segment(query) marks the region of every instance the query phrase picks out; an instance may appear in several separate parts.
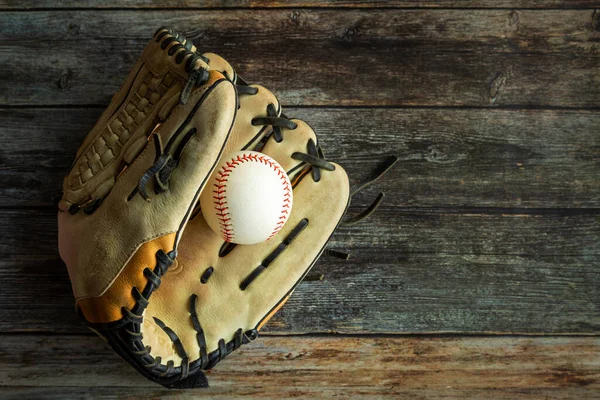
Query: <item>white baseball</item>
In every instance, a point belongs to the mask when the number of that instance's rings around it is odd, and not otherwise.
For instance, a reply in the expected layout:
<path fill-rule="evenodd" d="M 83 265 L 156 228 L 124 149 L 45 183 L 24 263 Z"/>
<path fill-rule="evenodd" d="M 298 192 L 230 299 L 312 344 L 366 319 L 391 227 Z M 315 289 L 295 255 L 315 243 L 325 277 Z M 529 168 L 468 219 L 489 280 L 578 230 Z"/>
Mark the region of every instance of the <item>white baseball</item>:
<path fill-rule="evenodd" d="M 239 151 L 226 156 L 214 172 L 202 193 L 200 201 L 201 209 L 206 221 L 213 231 L 221 236 L 224 241 L 239 244 L 256 244 L 267 240 L 274 236 L 284 225 L 291 213 L 293 196 L 291 184 L 286 172 L 275 160 L 265 154 L 253 151 Z"/>

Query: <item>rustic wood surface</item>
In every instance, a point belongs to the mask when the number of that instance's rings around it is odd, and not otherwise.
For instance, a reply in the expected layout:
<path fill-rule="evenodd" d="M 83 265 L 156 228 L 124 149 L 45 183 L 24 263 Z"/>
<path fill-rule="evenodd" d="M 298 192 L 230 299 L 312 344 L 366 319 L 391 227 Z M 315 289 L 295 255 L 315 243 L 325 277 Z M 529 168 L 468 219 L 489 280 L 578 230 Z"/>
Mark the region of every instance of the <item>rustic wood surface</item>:
<path fill-rule="evenodd" d="M 594 10 L 472 10 L 346 10 L 241 10 L 219 11 L 146 11 L 124 10 L 10 12 L 0 28 L 2 52 L 12 56 L 0 58 L 0 68 L 5 75 L 0 83 L 0 105 L 106 105 L 157 26 L 166 25 L 178 27 L 201 48 L 216 50 L 236 66 L 240 75 L 249 81 L 267 84 L 286 105 L 402 106 L 600 107 L 600 84 L 598 48 L 600 32 L 594 29 Z M 138 17 L 143 23 L 131 24 Z"/>
<path fill-rule="evenodd" d="M 0 398 L 292 398 L 409 398 L 591 399 L 600 397 L 600 13 L 598 2 L 585 0 L 414 1 L 408 0 L 307 1 L 250 1 L 208 0 L 126 1 L 0 0 L 0 238 Z M 76 319 L 67 273 L 57 254 L 55 212 L 52 200 L 77 148 L 155 30 L 161 24 L 179 28 L 201 48 L 226 56 L 246 80 L 263 84 L 278 94 L 288 115 L 304 119 L 315 127 L 328 157 L 346 166 L 353 185 L 361 184 L 387 155 L 396 154 L 400 161 L 388 175 L 354 198 L 350 213 L 360 212 L 382 190 L 387 198 L 374 216 L 357 227 L 339 229 L 329 247 L 352 253 L 348 262 L 323 256 L 283 310 L 272 319 L 261 339 L 229 356 L 210 375 L 212 387 L 204 392 L 167 391 L 141 378 Z"/>
<path fill-rule="evenodd" d="M 94 8 L 142 9 L 147 8 L 190 9 L 221 8 L 264 8 L 309 7 L 314 8 L 325 7 L 348 8 L 460 8 L 506 8 L 515 7 L 539 9 L 550 8 L 572 9 L 597 7 L 597 3 L 593 0 L 530 0 L 526 1 L 518 0 L 428 0 L 424 1 L 414 0 L 285 0 L 281 1 L 261 0 L 163 0 L 159 2 L 150 0 L 142 0 L 138 1 L 130 0 L 80 0 L 76 1 L 66 0 L 0 0 L 0 9 L 19 9 Z"/>
<path fill-rule="evenodd" d="M 598 216 L 549 214 L 495 214 L 413 210 L 405 211 L 384 206 L 372 219 L 357 227 L 339 229 L 331 243 L 331 248 L 351 251 L 351 259 L 346 262 L 323 256 L 312 272 L 325 275 L 323 280 L 303 282 L 285 308 L 269 323 L 267 330 L 288 333 L 329 332 L 446 332 L 599 333 L 598 304 L 600 293 L 600 267 L 597 250 L 600 227 Z M 0 306 L 5 317 L 0 320 L 0 330 L 10 332 L 26 331 L 83 332 L 85 328 L 76 320 L 67 274 L 56 252 L 55 210 L 6 209 L 0 212 L 5 240 L 0 246 L 0 254 L 11 254 L 9 259 L 0 259 L 0 272 L 6 278 L 0 281 Z M 33 298 L 37 306 L 29 307 Z"/>
<path fill-rule="evenodd" d="M 22 337 L 10 335 L 0 342 L 0 381 L 19 389 L 0 388 L 2 398 L 44 397 L 59 399 L 88 396 L 95 398 L 120 398 L 124 396 L 148 398 L 195 398 L 199 395 L 220 399 L 241 398 L 350 398 L 354 396 L 364 398 L 447 398 L 452 391 L 462 398 L 553 399 L 566 392 L 579 399 L 594 399 L 600 389 L 600 340 L 594 337 L 580 338 L 562 338 L 378 337 L 355 337 L 342 339 L 333 337 L 265 337 L 233 354 L 208 376 L 215 385 L 203 392 L 169 392 L 130 372 L 129 367 L 119 360 L 109 346 L 91 336 L 71 335 L 51 336 L 27 335 Z M 19 352 L 19 358 L 9 356 L 15 350 Z"/>

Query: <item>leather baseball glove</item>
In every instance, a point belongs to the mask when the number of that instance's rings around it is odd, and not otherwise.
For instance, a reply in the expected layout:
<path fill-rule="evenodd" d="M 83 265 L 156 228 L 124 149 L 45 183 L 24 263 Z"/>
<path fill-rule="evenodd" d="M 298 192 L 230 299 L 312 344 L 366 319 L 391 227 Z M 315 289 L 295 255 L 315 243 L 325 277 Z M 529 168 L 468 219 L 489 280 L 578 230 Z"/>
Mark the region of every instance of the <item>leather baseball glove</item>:
<path fill-rule="evenodd" d="M 260 329 L 281 307 L 324 250 L 349 205 L 350 193 L 347 175 L 339 165 L 326 161 L 313 129 L 301 120 L 286 118 L 276 97 L 262 86 L 246 84 L 225 60 L 213 53 L 199 53 L 193 45 L 174 30 L 160 28 L 114 99 L 84 142 L 63 187 L 63 197 L 59 204 L 59 248 L 70 274 L 79 313 L 89 327 L 108 341 L 118 354 L 149 379 L 171 388 L 202 387 L 209 385 L 202 371 L 211 368 L 231 352 L 257 338 Z M 198 201 L 206 181 L 221 158 L 237 150 L 255 150 L 271 156 L 285 169 L 292 183 L 294 203 L 287 223 L 271 240 L 253 245 L 235 245 L 224 241 L 220 234 L 213 232 L 204 219 Z M 377 207 L 381 197 L 365 214 Z"/>

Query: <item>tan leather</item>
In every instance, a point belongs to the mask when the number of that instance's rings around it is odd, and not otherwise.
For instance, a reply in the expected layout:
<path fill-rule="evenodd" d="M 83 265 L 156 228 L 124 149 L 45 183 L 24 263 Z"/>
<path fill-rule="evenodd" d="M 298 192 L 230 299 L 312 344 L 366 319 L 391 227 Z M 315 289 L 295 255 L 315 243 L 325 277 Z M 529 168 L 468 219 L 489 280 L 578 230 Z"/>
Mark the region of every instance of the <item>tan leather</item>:
<path fill-rule="evenodd" d="M 87 321 L 93 323 L 104 323 L 118 320 L 122 317 L 121 308 L 124 307 L 131 309 L 136 305 L 136 301 L 131 293 L 132 288 L 138 288 L 141 292 L 147 283 L 147 279 L 143 274 L 145 267 L 153 270 L 156 264 L 156 251 L 161 250 L 170 249 L 174 248 L 175 237 L 175 233 L 171 233 L 147 242 L 140 246 L 110 287 L 102 295 L 92 298 L 85 298 L 77 301 L 77 305 L 86 317 Z"/>
<path fill-rule="evenodd" d="M 141 137 L 147 137 L 158 121 L 158 112 L 170 99 L 177 98 L 188 76 L 183 63 L 175 63 L 175 55 L 167 56 L 168 48 L 163 50 L 155 40 L 151 40 L 138 61 L 128 76 L 79 149 L 72 169 L 64 181 L 62 198 L 59 207 L 64 210 L 73 204 L 85 204 L 92 200 L 91 193 L 105 181 L 113 178 L 122 167 L 122 155 L 129 145 Z"/>
<path fill-rule="evenodd" d="M 176 333 L 192 361 L 199 358 L 200 349 L 190 316 L 190 298 L 193 293 L 198 296 L 196 312 L 206 338 L 208 352 L 217 350 L 219 338 L 231 342 L 236 330 L 260 329 L 288 298 L 291 291 L 312 265 L 343 215 L 349 199 L 349 185 L 347 175 L 339 165 L 332 171 L 322 171 L 320 182 L 314 182 L 307 168 L 296 168 L 290 177 L 297 177 L 294 192 L 294 205 L 290 218 L 284 227 L 273 239 L 256 245 L 238 246 L 223 258 L 217 254 L 223 243 L 219 236 L 210 229 L 200 212 L 189 222 L 179 247 L 178 268 L 164 276 L 160 289 L 153 294 L 141 327 L 145 345 L 150 346 L 152 357 L 160 356 L 162 365 L 172 360 L 177 367 L 182 361 L 168 336 L 155 322 L 156 317 Z M 256 138 L 257 128 L 251 125 L 252 116 L 266 115 L 265 107 L 270 97 L 266 89 L 260 88 L 260 108 L 254 103 L 253 95 L 243 95 L 240 99 L 241 107 L 225 153 L 241 149 L 251 143 L 256 144 L 267 132 L 263 132 Z M 317 141 L 313 131 L 304 121 L 294 120 L 299 126 L 294 130 L 283 129 L 283 142 L 277 143 L 272 136 L 261 151 L 276 159 L 288 172 L 301 163 L 290 156 L 295 152 L 306 152 L 309 139 Z M 309 219 L 309 224 L 288 247 L 243 292 L 239 285 L 281 242 L 303 218 Z M 206 284 L 201 283 L 200 277 L 209 266 L 215 269 Z"/>
<path fill-rule="evenodd" d="M 235 83 L 237 79 L 237 75 L 235 71 L 228 61 L 227 61 L 218 55 L 217 54 L 208 52 L 201 54 L 208 59 L 207 65 L 209 69 L 215 70 L 221 72 L 226 78 Z"/>
<path fill-rule="evenodd" d="M 236 93 L 233 84 L 216 71 L 211 71 L 207 82 L 193 88 L 185 105 L 170 101 L 178 98 L 187 76 L 184 69 L 185 61 L 178 65 L 174 60 L 176 54 L 169 56 L 156 41 L 152 40 L 123 86 L 82 145 L 73 169 L 65 179 L 64 196 L 59 205 L 59 251 L 68 268 L 75 297 L 87 320 L 95 322 L 111 322 L 122 317 L 118 309 L 131 305 L 131 284 L 144 286 L 139 273 L 148 263 L 152 270 L 156 262 L 151 253 L 159 248 L 167 252 L 175 248 L 206 179 L 215 167 L 232 127 L 237 107 Z M 150 199 L 144 200 L 139 193 L 128 199 L 137 187 L 141 177 L 155 164 L 160 152 L 166 152 L 170 140 L 173 144 L 168 153 L 173 154 L 179 143 L 191 129 L 197 129 L 185 147 L 178 163 L 172 172 L 165 193 L 155 193 L 152 179 L 146 184 Z M 152 90 L 144 107 L 144 116 L 126 136 L 116 122 L 124 111 L 136 122 L 135 112 L 130 112 L 132 102 L 140 102 Z M 112 158 L 98 168 L 88 163 L 98 155 L 102 159 L 99 149 L 107 145 L 104 135 L 110 125 L 110 133 L 120 137 L 112 149 Z M 98 208 L 90 215 L 81 210 L 73 215 L 66 210 L 75 203 L 81 205 L 93 199 L 91 195 L 98 192 L 98 186 L 106 196 Z M 127 154 L 126 149 L 138 139 L 148 136 L 146 144 Z M 93 175 L 83 182 L 82 162 Z M 114 179 L 110 188 L 102 187 L 103 183 Z M 157 119 L 159 111 L 165 116 L 164 120 Z M 172 103 L 168 110 L 163 109 L 168 102 Z M 126 153 L 129 164 L 123 162 Z"/>
<path fill-rule="evenodd" d="M 232 134 L 226 145 L 224 154 L 228 154 L 242 149 L 252 150 L 264 135 L 271 133 L 270 127 L 258 126 L 253 126 L 251 122 L 255 117 L 265 117 L 268 115 L 266 111 L 268 105 L 272 104 L 278 111 L 279 116 L 281 109 L 278 99 L 268 90 L 258 85 L 250 85 L 258 89 L 258 93 L 254 95 L 242 95 L 239 99 L 240 107 L 237 114 Z M 241 132 L 245 133 L 242 136 Z"/>

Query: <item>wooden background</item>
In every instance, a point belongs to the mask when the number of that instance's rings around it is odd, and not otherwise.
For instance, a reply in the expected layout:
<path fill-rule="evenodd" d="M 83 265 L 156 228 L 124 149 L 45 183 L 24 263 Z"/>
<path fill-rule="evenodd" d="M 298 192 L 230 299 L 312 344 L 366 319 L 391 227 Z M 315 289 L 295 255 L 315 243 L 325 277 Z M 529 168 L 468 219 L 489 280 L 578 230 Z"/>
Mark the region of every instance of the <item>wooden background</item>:
<path fill-rule="evenodd" d="M 581 0 L 414 1 L 202 0 L 128 1 L 0 0 L 0 398 L 18 398 L 208 397 L 221 398 L 399 398 L 600 398 L 600 10 L 597 1 Z M 246 80 L 268 86 L 279 96 L 288 115 L 305 119 L 315 127 L 330 158 L 345 165 L 355 185 L 389 154 L 399 155 L 398 166 L 376 185 L 356 198 L 351 213 L 364 208 L 381 189 L 388 197 L 373 217 L 357 227 L 339 229 L 332 247 L 353 253 L 349 262 L 323 257 L 312 271 L 325 279 L 303 282 L 286 307 L 270 323 L 261 339 L 233 354 L 210 373 L 212 388 L 202 392 L 169 392 L 140 377 L 76 319 L 66 271 L 57 254 L 55 211 L 50 197 L 58 190 L 76 150 L 158 26 L 179 28 L 203 50 L 217 52 L 229 60 Z"/>

